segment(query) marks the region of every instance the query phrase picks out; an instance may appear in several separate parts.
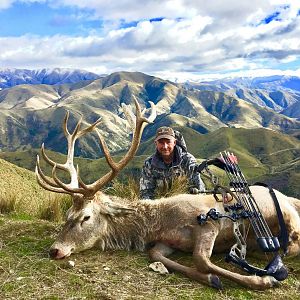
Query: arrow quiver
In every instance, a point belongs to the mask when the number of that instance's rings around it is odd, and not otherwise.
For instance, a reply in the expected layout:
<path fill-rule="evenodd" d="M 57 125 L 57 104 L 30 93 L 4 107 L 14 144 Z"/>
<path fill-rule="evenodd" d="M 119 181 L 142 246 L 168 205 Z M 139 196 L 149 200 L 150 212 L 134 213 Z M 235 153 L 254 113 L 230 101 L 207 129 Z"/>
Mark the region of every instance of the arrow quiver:
<path fill-rule="evenodd" d="M 224 151 L 219 158 L 204 162 L 198 166 L 198 171 L 206 170 L 206 172 L 211 173 L 208 169 L 208 165 L 212 164 L 225 170 L 230 182 L 231 190 L 218 184 L 216 179 L 210 175 L 215 188 L 213 193 L 216 199 L 216 190 L 221 191 L 225 214 L 217 212 L 213 207 L 206 215 L 200 214 L 197 218 L 199 224 L 202 225 L 210 218 L 214 220 L 221 218 L 227 218 L 233 221 L 233 230 L 236 241 L 229 252 L 226 257 L 226 261 L 234 263 L 250 274 L 255 274 L 261 276 L 266 275 L 270 275 L 279 280 L 284 280 L 288 275 L 287 270 L 283 263 L 279 254 L 280 246 L 279 239 L 273 235 L 254 198 L 251 192 L 247 181 L 238 164 L 237 158 L 234 154 Z M 258 268 L 247 263 L 246 259 L 246 252 L 247 246 L 246 241 L 247 237 L 244 220 L 248 219 L 255 234 L 258 245 L 263 252 L 274 252 L 275 254 L 270 263 L 263 269 Z M 286 252 L 286 230 L 283 218 L 280 218 L 282 215 L 278 201 L 273 190 L 269 188 L 271 194 L 277 211 L 280 225 L 281 233 L 285 232 L 285 243 L 282 247 Z M 223 195 L 229 193 L 235 200 L 234 204 L 226 202 Z"/>

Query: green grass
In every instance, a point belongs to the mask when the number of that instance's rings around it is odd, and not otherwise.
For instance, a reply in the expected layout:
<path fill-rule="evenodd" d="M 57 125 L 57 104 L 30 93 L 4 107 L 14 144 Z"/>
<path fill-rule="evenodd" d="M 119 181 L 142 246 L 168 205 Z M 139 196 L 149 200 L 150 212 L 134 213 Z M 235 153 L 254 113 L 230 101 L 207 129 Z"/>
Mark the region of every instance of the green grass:
<path fill-rule="evenodd" d="M 0 213 L 10 214 L 16 218 L 23 219 L 38 218 L 56 221 L 61 221 L 64 217 L 65 212 L 71 204 L 71 197 L 61 194 L 57 194 L 49 192 L 43 189 L 37 184 L 34 173 L 25 169 L 16 166 L 10 163 L 0 159 Z"/>
<path fill-rule="evenodd" d="M 216 291 L 191 280 L 177 273 L 163 276 L 148 270 L 149 261 L 146 253 L 115 251 L 101 252 L 97 250 L 92 250 L 71 256 L 70 260 L 75 261 L 75 268 L 69 268 L 66 261 L 53 261 L 49 259 L 47 252 L 62 226 L 58 223 L 40 220 L 43 219 L 61 221 L 66 210 L 70 205 L 70 198 L 45 191 L 37 185 L 35 178 L 32 172 L 16 166 L 0 159 L 0 207 L 1 211 L 0 220 L 0 299 L 171 299 L 277 299 L 297 299 L 300 289 L 300 265 L 299 258 L 287 260 L 287 265 L 290 271 L 290 276 L 277 288 L 262 292 L 254 291 L 243 288 L 227 280 L 222 280 L 225 289 L 221 291 Z M 122 173 L 119 180 L 115 180 L 107 192 L 112 194 L 125 196 L 137 199 L 138 185 L 132 176 L 132 170 L 139 170 L 146 156 L 140 156 L 131 162 L 129 168 Z M 82 172 L 94 172 L 93 176 L 97 176 L 105 171 L 103 159 L 93 161 L 87 160 L 90 164 L 85 171 L 82 163 Z M 179 253 L 172 257 L 179 262 L 188 265 L 192 264 L 190 255 Z M 235 271 L 234 267 L 224 263 L 223 255 L 213 256 L 213 262 Z M 250 259 L 250 263 L 255 264 L 265 258 L 258 255 Z M 213 172 L 219 175 L 222 181 L 227 181 L 222 172 L 216 168 L 212 168 Z M 180 182 L 174 192 L 181 192 L 180 188 L 185 186 Z"/>
<path fill-rule="evenodd" d="M 223 128 L 207 134 L 201 134 L 190 128 L 179 127 L 174 129 L 180 130 L 185 138 L 189 150 L 198 160 L 210 158 L 218 157 L 220 152 L 226 150 L 234 153 L 238 156 L 241 167 L 246 177 L 250 183 L 260 180 L 266 181 L 281 191 L 289 195 L 298 197 L 300 193 L 298 181 L 300 174 L 300 141 L 294 137 L 270 130 L 264 129 Z M 95 159 L 79 158 L 75 158 L 75 164 L 79 166 L 81 176 L 87 184 L 96 180 L 110 170 L 104 158 Z M 122 182 L 129 176 L 139 176 L 141 168 L 145 159 L 154 152 L 153 138 L 142 143 L 139 148 L 137 155 L 120 174 L 118 178 Z M 0 152 L 0 157 L 19 166 L 33 171 L 36 163 L 36 155 L 41 151 L 34 149 L 30 150 L 14 152 Z M 61 162 L 65 162 L 65 155 L 51 151 L 45 151 L 54 161 Z M 41 159 L 41 165 L 46 174 L 51 175 L 51 168 Z M 124 154 L 124 151 L 119 153 L 114 157 L 116 161 L 120 160 Z M 60 173 L 62 179 L 67 179 L 66 174 Z"/>
<path fill-rule="evenodd" d="M 53 261 L 49 259 L 47 252 L 57 233 L 60 228 L 60 224 L 38 220 L 16 220 L 3 215 L 0 219 L 0 235 L 1 239 L 0 252 L 0 299 L 168 299 L 213 299 L 217 300 L 226 299 L 299 299 L 300 283 L 300 263 L 299 258 L 285 260 L 290 272 L 288 279 L 281 283 L 280 287 L 262 292 L 249 290 L 231 282 L 223 279 L 224 290 L 218 291 L 202 285 L 174 272 L 167 275 L 160 275 L 148 269 L 149 261 L 146 253 L 119 251 L 112 251 L 102 252 L 95 249 L 72 255 L 69 259 L 75 262 L 75 268 L 68 267 L 67 260 L 59 261 Z M 191 255 L 176 252 L 171 258 L 183 264 L 192 265 Z M 223 255 L 217 255 L 212 258 L 214 263 L 232 270 L 235 268 L 224 262 Z M 263 257 L 257 254 L 249 259 L 254 264 Z"/>

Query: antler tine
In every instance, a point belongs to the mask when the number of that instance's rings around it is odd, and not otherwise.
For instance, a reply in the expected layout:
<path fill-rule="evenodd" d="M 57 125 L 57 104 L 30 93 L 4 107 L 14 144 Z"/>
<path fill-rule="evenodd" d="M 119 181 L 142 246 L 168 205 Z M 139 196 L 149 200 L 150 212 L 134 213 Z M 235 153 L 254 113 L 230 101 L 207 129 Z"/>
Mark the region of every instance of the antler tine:
<path fill-rule="evenodd" d="M 77 165 L 77 176 L 79 184 L 85 191 L 84 195 L 91 195 L 95 194 L 98 190 L 113 178 L 116 176 L 119 171 L 117 162 L 115 163 L 110 154 L 109 150 L 105 141 L 99 131 L 96 128 L 96 132 L 99 138 L 101 148 L 104 154 L 106 161 L 111 168 L 113 170 L 111 170 L 106 174 L 102 177 L 92 184 L 88 185 L 84 183 L 80 177 L 78 173 L 79 169 Z"/>
<path fill-rule="evenodd" d="M 69 118 L 69 111 L 67 111 L 65 117 L 64 116 L 63 129 L 64 133 L 68 140 L 70 137 L 74 140 L 77 140 L 75 139 L 79 138 L 89 132 L 93 131 L 96 126 L 100 123 L 101 119 L 101 117 L 98 118 L 95 122 L 84 129 L 82 130 L 80 130 L 81 125 L 83 120 L 82 115 L 80 115 L 80 118 L 75 127 L 72 134 L 69 131 L 67 127 L 67 125 Z"/>
<path fill-rule="evenodd" d="M 47 156 L 45 151 L 44 144 L 44 142 L 41 147 L 41 152 L 43 157 L 46 162 L 52 166 L 54 166 L 56 164 L 57 168 L 64 170 L 67 170 L 66 166 L 63 164 L 56 163 L 51 159 Z"/>
<path fill-rule="evenodd" d="M 63 183 L 57 176 L 56 171 L 56 166 L 55 164 L 52 170 L 52 176 L 57 185 L 67 192 L 72 194 L 76 193 L 85 194 L 85 193 L 84 189 L 80 188 L 78 188 L 72 187 L 67 184 Z"/>
<path fill-rule="evenodd" d="M 94 130 L 96 127 L 101 121 L 101 117 L 99 117 L 95 122 L 79 132 L 78 135 L 78 137 L 80 137 Z"/>
<path fill-rule="evenodd" d="M 95 193 L 103 187 L 107 183 L 113 179 L 128 163 L 132 159 L 136 152 L 139 145 L 143 130 L 147 123 L 153 122 L 157 112 L 151 112 L 150 119 L 143 117 L 140 106 L 136 98 L 134 96 L 134 100 L 136 109 L 136 114 L 135 127 L 132 141 L 129 149 L 125 156 L 117 163 L 113 160 L 106 144 L 100 133 L 96 130 L 99 137 L 100 143 L 102 149 L 107 162 L 111 168 L 109 172 L 95 182 L 86 186 L 91 194 Z M 154 111 L 155 109 L 154 104 L 152 102 L 151 107 Z"/>
<path fill-rule="evenodd" d="M 86 190 L 88 190 L 88 186 L 84 183 L 79 174 L 79 167 L 77 164 L 76 168 L 77 172 L 77 176 L 79 184 L 79 186 Z"/>
<path fill-rule="evenodd" d="M 80 129 L 82 122 L 82 115 L 80 115 L 80 118 L 77 123 L 72 133 L 72 135 L 69 131 L 67 127 L 67 125 L 69 118 L 69 111 L 67 111 L 65 117 L 64 116 L 63 129 L 64 133 L 67 139 L 67 140 L 71 139 L 71 141 L 76 139 L 81 136 L 80 133 L 81 133 Z"/>
<path fill-rule="evenodd" d="M 39 163 L 39 157 L 37 154 L 37 164 L 35 169 L 35 173 L 38 184 L 43 188 L 52 192 L 63 193 L 67 193 L 72 194 L 58 187 L 59 186 L 55 184 L 57 183 L 52 182 L 45 176 L 41 170 Z"/>
<path fill-rule="evenodd" d="M 81 133 L 80 129 L 82 122 L 83 119 L 81 115 L 80 118 L 76 125 L 74 130 L 72 134 L 70 135 L 73 140 L 76 140 L 80 135 L 80 131 Z"/>
<path fill-rule="evenodd" d="M 109 150 L 105 141 L 99 131 L 96 128 L 96 132 L 98 136 L 100 141 L 100 145 L 103 152 L 106 160 L 109 166 L 114 170 L 118 167 L 112 158 L 110 154 Z"/>
<path fill-rule="evenodd" d="M 149 123 L 153 123 L 156 118 L 157 114 L 155 107 L 155 104 L 151 101 L 149 101 L 151 107 L 151 111 L 150 115 L 147 119 L 148 124 Z"/>
<path fill-rule="evenodd" d="M 135 117 L 132 112 L 133 111 L 129 110 L 127 105 L 123 103 L 121 105 L 125 116 L 132 130 L 134 130 L 135 126 Z"/>
<path fill-rule="evenodd" d="M 138 101 L 134 95 L 133 98 L 136 109 L 136 120 L 141 118 L 142 114 L 140 105 Z"/>
<path fill-rule="evenodd" d="M 58 193 L 62 193 L 73 194 L 60 188 L 56 188 L 49 185 L 45 184 L 45 182 L 43 182 L 39 175 L 39 174 L 36 173 L 36 178 L 39 185 L 43 188 L 49 191 Z"/>
<path fill-rule="evenodd" d="M 62 125 L 64 133 L 66 137 L 70 135 L 69 131 L 68 130 L 67 125 L 69 117 L 69 111 L 67 111 L 65 117 L 64 116 L 63 127 Z"/>
<path fill-rule="evenodd" d="M 156 111 L 154 103 L 151 101 L 149 101 L 151 108 L 151 113 L 149 117 L 147 118 L 143 116 L 143 114 L 145 110 L 144 109 L 142 114 L 140 105 L 137 100 L 136 97 L 133 97 L 136 109 L 136 127 L 137 129 L 138 125 L 142 126 L 141 125 L 147 126 L 145 125 L 153 122 L 156 117 Z M 147 123 L 145 124 L 143 123 Z"/>
<path fill-rule="evenodd" d="M 37 154 L 37 161 L 35 170 L 36 172 L 45 183 L 48 184 L 53 187 L 59 187 L 59 186 L 45 175 L 42 170 L 40 166 L 39 154 L 38 156 Z"/>

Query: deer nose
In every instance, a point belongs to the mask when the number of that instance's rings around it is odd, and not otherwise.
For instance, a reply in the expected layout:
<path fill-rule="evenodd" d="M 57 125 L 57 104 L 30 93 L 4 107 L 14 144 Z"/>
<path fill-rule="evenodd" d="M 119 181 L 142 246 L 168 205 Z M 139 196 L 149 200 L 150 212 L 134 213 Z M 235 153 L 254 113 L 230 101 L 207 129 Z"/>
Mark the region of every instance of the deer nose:
<path fill-rule="evenodd" d="M 59 250 L 55 248 L 51 248 L 49 251 L 50 258 L 53 259 L 57 258 Z"/>

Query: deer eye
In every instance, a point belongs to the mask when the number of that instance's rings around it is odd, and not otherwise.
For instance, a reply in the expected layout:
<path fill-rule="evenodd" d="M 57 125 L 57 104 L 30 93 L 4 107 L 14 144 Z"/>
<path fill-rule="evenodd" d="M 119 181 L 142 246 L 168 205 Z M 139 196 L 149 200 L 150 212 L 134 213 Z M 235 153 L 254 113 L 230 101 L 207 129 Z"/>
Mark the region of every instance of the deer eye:
<path fill-rule="evenodd" d="M 81 222 L 81 225 L 84 225 L 82 224 L 90 219 L 90 216 L 85 216 Z"/>

